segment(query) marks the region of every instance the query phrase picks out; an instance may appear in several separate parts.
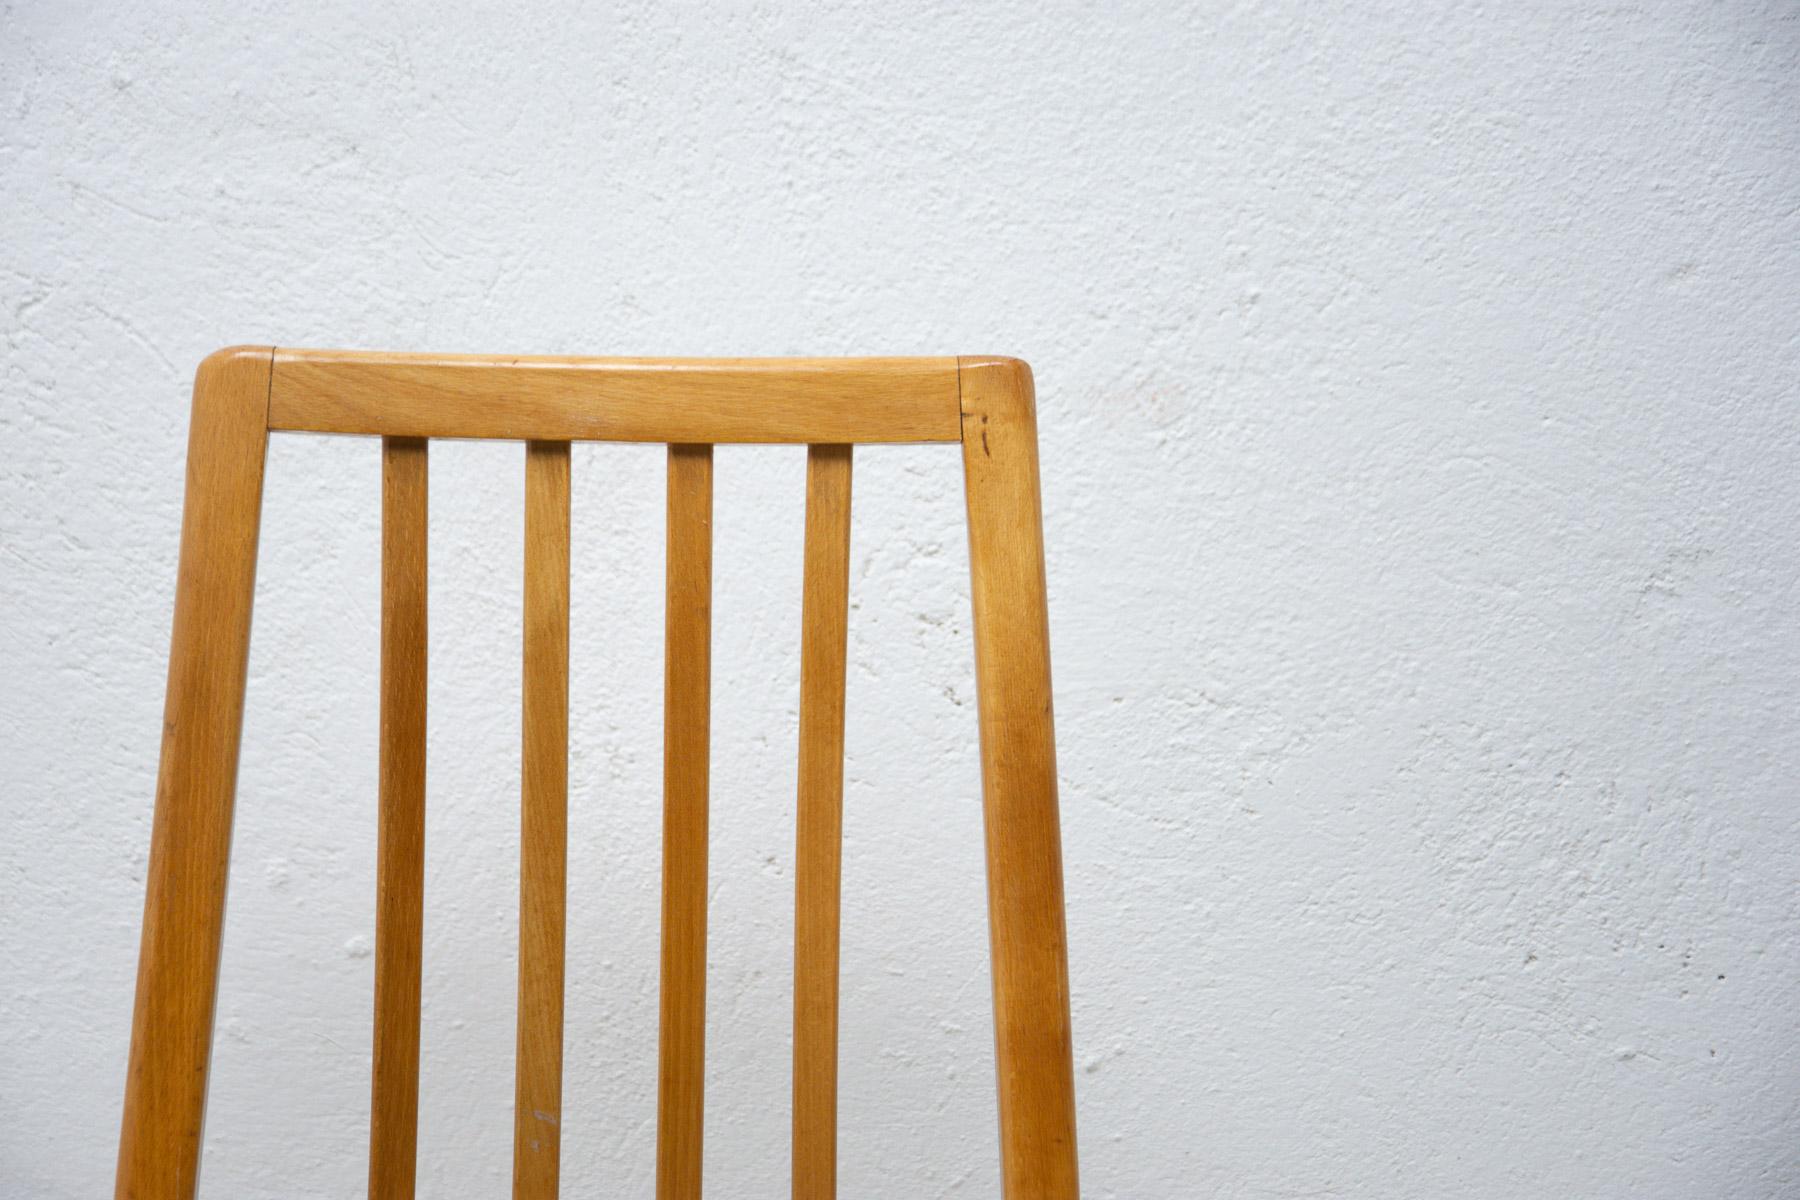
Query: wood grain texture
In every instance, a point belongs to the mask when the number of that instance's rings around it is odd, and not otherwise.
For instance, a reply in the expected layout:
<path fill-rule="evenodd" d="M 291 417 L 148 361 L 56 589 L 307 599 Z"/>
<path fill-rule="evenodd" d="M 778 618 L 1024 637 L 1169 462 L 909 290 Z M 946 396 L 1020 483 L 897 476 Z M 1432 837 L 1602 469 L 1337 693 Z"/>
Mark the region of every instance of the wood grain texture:
<path fill-rule="evenodd" d="M 663 870 L 656 1194 L 659 1200 L 697 1200 L 701 1190 L 705 1014 L 712 571 L 712 446 L 670 445 L 668 467 L 666 587 Z"/>
<path fill-rule="evenodd" d="M 969 532 L 987 859 L 1003 1187 L 1008 1200 L 1071 1200 L 1078 1194 L 1072 1054 L 1034 394 L 1030 369 L 1014 359 L 963 359 L 962 363 L 963 452 Z"/>
<path fill-rule="evenodd" d="M 190 1200 L 197 1188 L 249 643 L 266 444 L 266 411 L 270 374 L 270 349 L 243 347 L 219 351 L 201 363 L 194 385 L 178 575 L 162 740 L 116 1183 L 120 1200 Z"/>
<path fill-rule="evenodd" d="M 846 445 L 814 445 L 808 454 L 802 616 L 796 840 L 796 887 L 792 1151 L 792 1194 L 796 1200 L 832 1200 L 836 1194 L 838 1031 L 841 858 L 847 623 L 853 447 Z"/>
<path fill-rule="evenodd" d="M 951 358 L 794 359 L 606 359 L 425 355 L 279 349 L 276 353 L 269 422 L 274 429 L 421 437 L 637 441 L 678 443 L 949 442 L 959 437 L 957 367 Z"/>
<path fill-rule="evenodd" d="M 369 1184 L 370 1200 L 411 1200 L 415 1190 L 423 916 L 426 756 L 428 448 L 424 440 L 390 438 L 383 441 L 379 793 L 373 1047 Z"/>
<path fill-rule="evenodd" d="M 513 1193 L 516 1200 L 553 1200 L 559 1188 L 566 918 L 570 506 L 570 448 L 567 442 L 530 442 L 526 450 L 523 687 L 523 739 L 520 936 Z"/>

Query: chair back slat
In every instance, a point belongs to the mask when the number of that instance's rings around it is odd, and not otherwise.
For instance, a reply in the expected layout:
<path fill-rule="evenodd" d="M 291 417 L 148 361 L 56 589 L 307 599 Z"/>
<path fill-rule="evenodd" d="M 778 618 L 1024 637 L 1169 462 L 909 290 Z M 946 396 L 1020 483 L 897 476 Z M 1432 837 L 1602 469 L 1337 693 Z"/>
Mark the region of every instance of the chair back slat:
<path fill-rule="evenodd" d="M 702 1153 L 707 899 L 713 452 L 708 444 L 673 444 L 668 453 L 665 654 L 664 797 L 656 1194 L 659 1200 L 697 1200 L 700 1194 Z"/>
<path fill-rule="evenodd" d="M 422 948 L 426 750 L 427 546 L 428 443 L 422 439 L 384 438 L 382 453 L 382 535 L 378 829 L 373 1052 L 370 1139 L 369 1195 L 380 1200 L 411 1200 L 415 1184 Z"/>
<path fill-rule="evenodd" d="M 566 908 L 570 510 L 570 447 L 567 442 L 531 442 L 526 445 L 523 636 L 522 766 L 518 1023 L 515 1081 L 514 1200 L 554 1200 L 559 1184 L 563 1043 Z"/>
<path fill-rule="evenodd" d="M 793 1035 L 792 1194 L 795 1200 L 832 1200 L 836 1191 L 837 1083 L 842 800 L 852 463 L 852 445 L 830 444 L 809 447 L 806 492 L 796 821 L 794 1030 Z"/>

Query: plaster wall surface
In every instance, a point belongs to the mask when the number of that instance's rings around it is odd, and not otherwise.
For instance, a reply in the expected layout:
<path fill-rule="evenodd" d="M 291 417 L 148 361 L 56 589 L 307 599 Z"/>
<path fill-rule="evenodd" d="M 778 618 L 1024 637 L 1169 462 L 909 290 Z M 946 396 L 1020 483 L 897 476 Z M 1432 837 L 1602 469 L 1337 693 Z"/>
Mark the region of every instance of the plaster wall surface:
<path fill-rule="evenodd" d="M 1039 383 L 1083 1174 L 1091 1197 L 1779 1197 L 1800 1193 L 1800 633 L 1800 21 L 1789 4 L 1504 5 L 399 5 L 206 3 L 0 5 L 0 1194 L 90 1198 L 110 1190 L 154 784 L 192 368 L 224 343 L 592 354 L 1009 353 L 1033 362 Z M 217 1198 L 350 1197 L 364 1187 L 372 972 L 379 472 L 374 441 L 290 436 L 273 441 L 202 1194 Z M 847 764 L 841 1162 L 846 1197 L 998 1194 L 966 553 L 956 452 L 904 446 L 857 457 Z M 432 451 L 430 758 L 420 1194 L 501 1195 L 509 1179 L 516 908 L 521 447 L 439 443 Z M 653 1158 L 663 459 L 653 447 L 576 449 L 565 1194 L 650 1195 Z M 794 787 L 803 453 L 794 447 L 719 451 L 707 1182 L 719 1197 L 786 1191 Z"/>

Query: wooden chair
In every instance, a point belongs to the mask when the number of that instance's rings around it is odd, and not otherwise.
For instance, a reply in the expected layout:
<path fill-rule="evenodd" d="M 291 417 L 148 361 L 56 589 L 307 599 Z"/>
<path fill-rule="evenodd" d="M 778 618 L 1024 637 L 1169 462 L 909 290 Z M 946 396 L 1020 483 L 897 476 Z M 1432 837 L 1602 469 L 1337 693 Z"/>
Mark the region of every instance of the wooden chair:
<path fill-rule="evenodd" d="M 1007 358 L 691 360 L 431 356 L 233 347 L 206 358 L 195 380 L 170 665 L 116 1191 L 133 1200 L 193 1197 L 197 1185 L 244 695 L 266 443 L 271 430 L 377 435 L 384 439 L 379 824 L 370 1197 L 411 1197 L 415 1173 L 423 873 L 427 455 L 431 437 L 526 441 L 521 910 L 513 1195 L 550 1198 L 558 1192 L 564 968 L 571 439 L 668 443 L 663 883 L 656 1193 L 663 1200 L 700 1196 L 706 925 L 713 443 L 804 443 L 808 448 L 798 783 L 792 1163 L 796 1199 L 835 1195 L 840 843 L 852 444 L 895 442 L 961 443 L 969 524 L 1004 1195 L 1012 1199 L 1077 1196 L 1074 1103 L 1033 386 L 1027 365 Z"/>

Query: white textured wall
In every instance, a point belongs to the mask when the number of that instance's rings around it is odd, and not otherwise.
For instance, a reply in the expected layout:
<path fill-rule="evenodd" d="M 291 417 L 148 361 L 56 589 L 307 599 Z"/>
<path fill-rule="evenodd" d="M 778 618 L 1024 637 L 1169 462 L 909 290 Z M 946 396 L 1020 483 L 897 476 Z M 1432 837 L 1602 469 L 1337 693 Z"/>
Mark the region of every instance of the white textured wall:
<path fill-rule="evenodd" d="M 0 9 L 0 589 L 0 1193 L 91 1198 L 110 1188 L 157 746 L 191 370 L 226 342 L 598 354 L 1017 353 L 1039 377 L 1084 1178 L 1093 1197 L 1780 1197 L 1800 1190 L 1800 632 L 1800 217 L 1800 22 L 1790 4 L 1121 6 L 551 7 L 233 3 L 84 6 L 38 0 Z M 283 437 L 273 443 L 204 1189 L 214 1199 L 356 1195 L 365 1171 L 373 887 L 378 458 L 374 442 Z M 900 447 L 858 457 L 848 775 L 842 1158 L 845 1196 L 994 1196 L 997 1183 L 964 535 L 954 452 Z M 431 757 L 421 1190 L 433 1197 L 505 1194 L 510 1134 L 522 451 L 515 445 L 441 445 L 433 458 Z M 571 965 L 564 1161 L 569 1194 L 649 1195 L 653 1154 L 662 479 L 654 448 L 584 447 L 576 452 Z M 785 1179 L 801 452 L 720 451 L 708 1175 L 718 1196 L 781 1195 Z"/>

